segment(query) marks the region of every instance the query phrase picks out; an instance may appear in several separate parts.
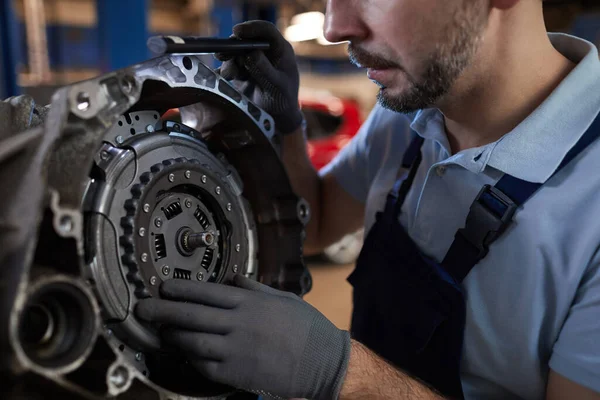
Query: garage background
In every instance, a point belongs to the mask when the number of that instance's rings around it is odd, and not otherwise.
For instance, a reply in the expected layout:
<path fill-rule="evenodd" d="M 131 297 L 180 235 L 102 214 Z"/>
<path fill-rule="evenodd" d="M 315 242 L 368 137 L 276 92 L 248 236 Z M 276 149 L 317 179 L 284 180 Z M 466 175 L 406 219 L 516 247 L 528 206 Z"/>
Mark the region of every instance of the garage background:
<path fill-rule="evenodd" d="M 228 37 L 235 23 L 251 19 L 269 20 L 277 25 L 294 46 L 301 72 L 301 101 L 309 122 L 310 154 L 315 167 L 321 168 L 350 140 L 375 103 L 377 87 L 368 80 L 364 72 L 349 63 L 345 45 L 328 43 L 322 36 L 324 0 L 246 0 L 0 0 L 0 99 L 24 93 L 31 94 L 38 103 L 47 103 L 56 87 L 85 79 L 147 59 L 151 57 L 145 45 L 147 38 L 153 35 L 186 35 Z M 351 271 L 362 240 L 359 231 L 330 249 L 327 254 L 307 258 L 314 280 L 313 290 L 305 297 L 341 328 L 348 328 L 351 303 L 351 289 L 345 280 Z M 571 33 L 600 45 L 600 5 L 598 0 L 565 1 L 545 0 L 545 15 L 549 31 Z M 218 62 L 208 54 L 204 60 L 207 65 L 217 68 Z"/>

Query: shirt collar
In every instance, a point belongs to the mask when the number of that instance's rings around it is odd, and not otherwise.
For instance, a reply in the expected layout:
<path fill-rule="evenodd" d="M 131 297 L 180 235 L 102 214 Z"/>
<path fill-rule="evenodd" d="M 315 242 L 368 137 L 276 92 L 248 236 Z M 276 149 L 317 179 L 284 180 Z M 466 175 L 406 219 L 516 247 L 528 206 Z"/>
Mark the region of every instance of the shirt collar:
<path fill-rule="evenodd" d="M 481 155 L 474 168 L 483 170 L 486 164 L 514 177 L 532 182 L 543 183 L 554 173 L 567 153 L 587 130 L 596 117 L 600 108 L 600 61 L 597 48 L 590 42 L 566 34 L 550 33 L 549 38 L 556 49 L 577 65 L 544 102 L 517 127 L 494 143 L 475 149 L 468 149 L 453 156 L 459 158 L 472 160 L 471 155 Z M 442 113 L 436 109 L 427 109 L 417 113 L 411 127 L 420 135 L 427 139 L 435 140 L 449 153 L 449 146 L 445 132 Z"/>

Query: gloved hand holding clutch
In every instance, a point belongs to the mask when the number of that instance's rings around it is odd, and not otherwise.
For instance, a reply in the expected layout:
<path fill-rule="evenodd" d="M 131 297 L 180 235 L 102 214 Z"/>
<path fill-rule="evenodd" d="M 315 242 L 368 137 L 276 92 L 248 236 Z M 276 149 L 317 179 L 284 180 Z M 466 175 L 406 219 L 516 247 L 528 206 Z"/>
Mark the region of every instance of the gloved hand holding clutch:
<path fill-rule="evenodd" d="M 164 282 L 160 287 L 161 299 L 153 298 L 140 301 L 136 308 L 136 314 L 143 320 L 162 325 L 162 340 L 181 350 L 201 374 L 214 381 L 252 392 L 287 398 L 336 399 L 342 386 L 349 360 L 351 344 L 349 332 L 338 329 L 318 311 L 296 295 L 280 291 L 238 275 L 233 286 L 204 282 L 195 282 L 175 279 Z"/>

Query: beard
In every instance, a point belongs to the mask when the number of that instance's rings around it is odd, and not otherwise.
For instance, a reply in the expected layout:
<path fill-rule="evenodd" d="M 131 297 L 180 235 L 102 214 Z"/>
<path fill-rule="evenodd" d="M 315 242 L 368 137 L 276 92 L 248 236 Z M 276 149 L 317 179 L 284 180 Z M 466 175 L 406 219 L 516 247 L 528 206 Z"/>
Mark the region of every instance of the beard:
<path fill-rule="evenodd" d="M 455 12 L 451 20 L 441 34 L 443 39 L 422 63 L 422 72 L 416 77 L 408 73 L 400 64 L 370 53 L 351 43 L 347 46 L 350 59 L 355 64 L 377 69 L 390 68 L 396 68 L 404 71 L 409 87 L 399 95 L 393 95 L 387 92 L 385 87 L 378 83 L 381 88 L 377 96 L 378 102 L 385 108 L 402 113 L 411 113 L 434 105 L 446 96 L 453 86 L 455 82 L 470 63 L 476 52 L 486 23 L 487 10 L 481 1 L 465 0 L 462 5 Z"/>

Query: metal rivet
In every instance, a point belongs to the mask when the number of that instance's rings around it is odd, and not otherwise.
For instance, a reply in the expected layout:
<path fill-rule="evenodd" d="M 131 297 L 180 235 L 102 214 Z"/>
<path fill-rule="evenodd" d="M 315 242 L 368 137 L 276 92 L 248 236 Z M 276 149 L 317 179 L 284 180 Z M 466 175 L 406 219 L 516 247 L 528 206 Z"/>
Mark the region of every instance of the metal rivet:
<path fill-rule="evenodd" d="M 218 185 L 215 189 L 215 193 L 218 195 L 220 195 L 221 191 L 221 189 Z"/>
<path fill-rule="evenodd" d="M 234 265 L 232 269 L 234 273 L 237 273 L 238 271 L 238 265 Z"/>
<path fill-rule="evenodd" d="M 217 271 L 213 272 L 211 276 L 212 278 L 216 278 L 217 276 L 217 272 L 215 272 Z"/>
<path fill-rule="evenodd" d="M 155 130 L 154 126 L 151 124 L 150 124 L 146 126 L 146 132 L 151 133 L 153 133 Z"/>
<path fill-rule="evenodd" d="M 139 352 L 135 354 L 135 358 L 137 361 L 141 361 L 142 359 L 142 353 Z"/>
<path fill-rule="evenodd" d="M 171 173 L 170 175 L 169 173 L 168 180 L 171 182 L 173 182 L 175 178 L 175 175 Z"/>
<path fill-rule="evenodd" d="M 115 139 L 118 144 L 122 144 L 124 141 L 124 140 L 123 136 L 120 135 L 115 138 Z"/>
<path fill-rule="evenodd" d="M 105 161 L 109 159 L 110 155 L 110 153 L 105 150 L 102 150 L 100 155 L 101 159 Z"/>
<path fill-rule="evenodd" d="M 146 253 L 142 253 L 140 257 L 141 261 L 143 262 L 147 262 L 148 258 L 148 254 Z"/>
<path fill-rule="evenodd" d="M 129 377 L 129 374 L 126 368 L 122 366 L 117 366 L 112 373 L 109 378 L 110 383 L 114 385 L 115 387 L 120 388 L 126 385 L 127 382 Z"/>
<path fill-rule="evenodd" d="M 184 174 L 185 178 L 189 179 L 191 176 L 191 171 L 187 170 Z"/>
<path fill-rule="evenodd" d="M 144 203 L 143 210 L 146 214 L 147 213 L 150 211 L 150 205 L 146 203 L 145 205 Z"/>
<path fill-rule="evenodd" d="M 236 252 L 239 252 L 241 250 L 241 246 L 240 244 L 236 244 L 235 249 Z"/>
<path fill-rule="evenodd" d="M 198 281 L 202 281 L 204 277 L 203 272 L 199 271 L 201 272 L 198 272 L 196 277 Z"/>
<path fill-rule="evenodd" d="M 145 227 L 144 229 L 143 227 L 139 229 L 138 233 L 140 237 L 144 237 L 145 235 L 145 231 L 146 233 Z"/>
<path fill-rule="evenodd" d="M 111 336 L 113 332 L 112 331 L 111 329 L 107 329 L 106 333 L 107 333 L 108 336 Z"/>
<path fill-rule="evenodd" d="M 162 222 L 161 218 L 157 217 L 154 221 L 155 226 L 159 228 L 162 226 Z"/>
<path fill-rule="evenodd" d="M 170 272 L 170 267 L 166 265 L 162 267 L 162 271 L 163 275 L 168 276 Z"/>
<path fill-rule="evenodd" d="M 232 206 L 231 203 L 228 203 L 226 207 L 227 211 L 231 211 L 232 210 Z"/>
<path fill-rule="evenodd" d="M 154 286 L 154 284 L 155 286 L 157 282 L 157 278 L 156 276 L 152 276 L 149 281 L 150 281 L 150 284 Z"/>
<path fill-rule="evenodd" d="M 191 208 L 192 204 L 192 201 L 188 199 L 185 200 L 185 205 L 187 208 Z"/>
<path fill-rule="evenodd" d="M 72 217 L 68 215 L 65 215 L 60 218 L 59 223 L 59 229 L 63 232 L 67 233 L 72 231 L 74 227 L 74 223 Z"/>
<path fill-rule="evenodd" d="M 202 183 L 206 183 L 207 181 L 207 179 L 206 175 L 202 175 L 201 179 Z"/>

